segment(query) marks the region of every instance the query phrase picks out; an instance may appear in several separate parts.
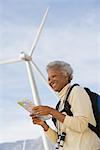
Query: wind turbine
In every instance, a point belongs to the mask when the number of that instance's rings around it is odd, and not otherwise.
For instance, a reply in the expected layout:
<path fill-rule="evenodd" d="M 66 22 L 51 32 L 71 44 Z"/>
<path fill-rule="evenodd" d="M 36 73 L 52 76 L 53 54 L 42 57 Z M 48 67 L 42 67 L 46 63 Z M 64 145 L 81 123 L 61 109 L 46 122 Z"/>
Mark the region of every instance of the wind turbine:
<path fill-rule="evenodd" d="M 38 67 L 32 59 L 32 56 L 37 44 L 39 39 L 44 25 L 47 17 L 48 11 L 49 9 L 47 8 L 45 12 L 40 25 L 38 29 L 34 40 L 33 43 L 32 47 L 29 53 L 29 54 L 24 53 L 26 52 L 21 52 L 20 55 L 18 59 L 13 59 L 4 61 L 0 61 L 0 64 L 9 64 L 13 63 L 22 62 L 22 61 L 25 62 L 28 74 L 28 76 L 31 88 L 33 98 L 34 102 L 35 105 L 39 105 L 41 104 L 37 88 L 34 76 L 32 69 L 33 66 L 37 71 L 39 74 L 41 78 L 46 84 L 50 89 L 52 92 L 52 90 L 47 83 L 47 82 L 44 76 Z M 41 130 L 42 134 L 42 136 L 44 147 L 45 150 L 49 150 L 49 149 L 46 137 L 43 131 L 44 130 Z M 25 141 L 24 140 L 23 146 L 23 150 L 24 150 L 25 145 Z"/>

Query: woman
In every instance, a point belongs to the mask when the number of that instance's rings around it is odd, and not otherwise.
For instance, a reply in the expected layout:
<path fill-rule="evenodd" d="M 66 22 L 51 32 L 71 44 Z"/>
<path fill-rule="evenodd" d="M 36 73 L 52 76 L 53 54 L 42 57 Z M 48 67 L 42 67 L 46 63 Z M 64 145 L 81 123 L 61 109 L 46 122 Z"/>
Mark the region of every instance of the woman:
<path fill-rule="evenodd" d="M 75 86 L 71 92 L 67 100 L 68 102 L 71 106 L 71 110 L 73 114 L 73 116 L 68 115 L 66 112 L 62 112 L 65 103 L 66 97 L 71 87 L 71 81 L 73 77 L 73 70 L 69 64 L 65 62 L 61 61 L 56 61 L 52 62 L 47 65 L 48 81 L 49 84 L 55 92 L 58 92 L 60 101 L 58 110 L 55 109 L 48 106 L 37 106 L 33 108 L 35 115 L 32 115 L 32 119 L 33 123 L 42 126 L 47 136 L 52 142 L 56 144 L 56 149 L 71 150 L 99 150 L 100 148 L 100 140 L 98 137 L 88 126 L 89 122 L 91 125 L 96 126 L 96 123 L 93 112 L 90 99 L 84 88 L 83 88 L 79 86 Z M 56 119 L 56 124 L 57 132 L 48 126 L 46 122 L 35 116 L 39 115 L 38 116 L 48 115 L 52 115 L 52 117 Z"/>

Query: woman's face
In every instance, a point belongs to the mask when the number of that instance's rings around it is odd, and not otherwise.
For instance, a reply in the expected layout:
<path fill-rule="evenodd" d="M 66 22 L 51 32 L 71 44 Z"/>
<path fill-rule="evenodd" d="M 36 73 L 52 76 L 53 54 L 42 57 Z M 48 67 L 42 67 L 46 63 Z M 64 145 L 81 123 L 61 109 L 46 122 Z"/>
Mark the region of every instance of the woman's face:
<path fill-rule="evenodd" d="M 59 92 L 64 88 L 64 86 L 68 84 L 68 76 L 65 76 L 60 70 L 56 69 L 49 69 L 48 72 L 48 82 L 50 86 L 51 86 L 54 91 Z"/>

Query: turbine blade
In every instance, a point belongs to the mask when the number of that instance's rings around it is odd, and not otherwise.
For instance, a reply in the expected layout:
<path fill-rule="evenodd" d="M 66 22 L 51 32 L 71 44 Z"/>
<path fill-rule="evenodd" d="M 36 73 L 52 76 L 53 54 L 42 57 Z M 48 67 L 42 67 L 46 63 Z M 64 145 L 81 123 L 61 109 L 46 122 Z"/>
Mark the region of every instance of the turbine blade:
<path fill-rule="evenodd" d="M 42 31 L 43 27 L 45 23 L 48 12 L 49 8 L 47 8 L 44 15 L 40 25 L 37 32 L 34 40 L 33 43 L 30 53 L 30 56 L 32 56 L 34 50 L 38 41 L 40 37 L 40 35 Z"/>
<path fill-rule="evenodd" d="M 52 93 L 55 93 L 53 94 L 57 97 L 55 98 L 59 97 L 57 95 L 52 89 L 49 85 L 43 74 L 40 70 L 38 66 L 32 61 L 31 62 L 39 75 L 40 75 L 41 78 L 49 89 Z"/>
<path fill-rule="evenodd" d="M 9 64 L 19 62 L 23 61 L 20 59 L 11 59 L 9 60 L 0 60 L 0 65 L 3 64 L 1 65 L 5 64 Z"/>

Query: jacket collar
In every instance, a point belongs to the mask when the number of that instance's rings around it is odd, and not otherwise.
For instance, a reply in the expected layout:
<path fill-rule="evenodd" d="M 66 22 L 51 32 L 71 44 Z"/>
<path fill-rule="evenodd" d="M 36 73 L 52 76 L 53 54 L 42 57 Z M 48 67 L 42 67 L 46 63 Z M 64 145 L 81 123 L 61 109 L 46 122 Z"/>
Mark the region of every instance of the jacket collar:
<path fill-rule="evenodd" d="M 62 100 L 63 96 L 64 98 L 68 92 L 70 87 L 71 87 L 71 84 L 69 82 L 58 94 L 60 99 Z"/>

